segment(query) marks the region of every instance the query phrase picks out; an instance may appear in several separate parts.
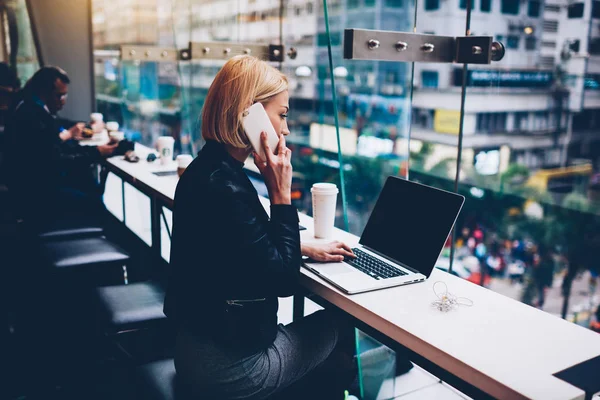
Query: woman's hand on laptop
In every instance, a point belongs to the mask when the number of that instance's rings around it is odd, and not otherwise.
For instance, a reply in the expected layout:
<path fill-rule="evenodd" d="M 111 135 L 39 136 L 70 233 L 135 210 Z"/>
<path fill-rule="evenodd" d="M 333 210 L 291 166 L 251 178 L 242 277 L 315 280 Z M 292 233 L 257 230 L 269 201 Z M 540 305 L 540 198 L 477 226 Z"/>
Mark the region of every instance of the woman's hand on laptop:
<path fill-rule="evenodd" d="M 301 252 L 303 256 L 306 256 L 315 261 L 322 262 L 340 262 L 344 260 L 344 257 L 350 257 L 354 258 L 356 257 L 349 246 L 344 243 L 337 241 L 329 243 L 319 243 L 301 244 Z"/>

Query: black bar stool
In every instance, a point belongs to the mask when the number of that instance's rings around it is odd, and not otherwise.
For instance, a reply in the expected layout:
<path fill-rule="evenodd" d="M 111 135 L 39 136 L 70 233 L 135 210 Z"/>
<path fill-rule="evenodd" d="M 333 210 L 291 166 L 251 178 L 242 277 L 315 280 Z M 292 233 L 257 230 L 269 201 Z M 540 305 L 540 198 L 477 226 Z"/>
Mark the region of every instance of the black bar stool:
<path fill-rule="evenodd" d="M 84 221 L 68 220 L 59 220 L 54 222 L 50 225 L 45 227 L 37 234 L 38 238 L 42 241 L 60 240 L 77 239 L 102 236 L 104 232 L 103 228 L 98 224 Z"/>
<path fill-rule="evenodd" d="M 97 327 L 110 344 L 118 349 L 120 355 L 125 355 L 125 363 L 163 358 L 172 354 L 171 344 L 174 338 L 163 309 L 165 291 L 159 283 L 152 281 L 147 281 L 124 285 L 96 287 L 94 295 Z"/>
<path fill-rule="evenodd" d="M 41 251 L 43 259 L 51 268 L 51 273 L 57 277 L 71 278 L 76 280 L 89 281 L 95 284 L 101 283 L 112 284 L 126 281 L 126 266 L 130 258 L 128 253 L 104 237 L 100 236 L 87 238 L 49 241 L 41 243 Z"/>
<path fill-rule="evenodd" d="M 165 323 L 166 317 L 163 312 L 164 290 L 158 283 L 149 281 L 147 282 L 139 282 L 127 285 L 107 286 L 96 288 L 96 299 L 99 309 L 98 317 L 105 327 L 104 332 L 109 335 L 115 335 L 133 330 L 146 329 Z"/>

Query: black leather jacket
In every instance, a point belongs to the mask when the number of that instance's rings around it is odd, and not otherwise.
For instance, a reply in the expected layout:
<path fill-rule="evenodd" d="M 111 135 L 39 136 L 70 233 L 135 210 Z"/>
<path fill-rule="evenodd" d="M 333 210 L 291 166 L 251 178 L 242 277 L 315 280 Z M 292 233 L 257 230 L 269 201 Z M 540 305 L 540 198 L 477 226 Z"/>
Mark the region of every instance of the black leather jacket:
<path fill-rule="evenodd" d="M 175 195 L 172 245 L 170 263 L 172 269 L 164 307 L 165 314 L 179 326 L 184 326 L 198 336 L 209 337 L 231 350 L 238 350 L 238 354 L 252 354 L 269 346 L 275 338 L 277 323 L 278 297 L 293 295 L 295 290 L 301 261 L 300 242 L 297 210 L 292 205 L 272 205 L 270 219 L 261 204 L 256 191 L 242 168 L 243 164 L 230 156 L 222 144 L 209 140 L 180 179 Z"/>

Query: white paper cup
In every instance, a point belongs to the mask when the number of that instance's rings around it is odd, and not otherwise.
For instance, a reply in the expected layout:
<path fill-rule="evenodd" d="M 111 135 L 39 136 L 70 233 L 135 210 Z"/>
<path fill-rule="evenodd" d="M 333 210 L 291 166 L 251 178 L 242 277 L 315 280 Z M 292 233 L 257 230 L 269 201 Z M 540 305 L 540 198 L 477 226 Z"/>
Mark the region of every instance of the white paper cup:
<path fill-rule="evenodd" d="M 157 141 L 157 149 L 159 153 L 160 159 L 161 164 L 165 165 L 173 161 L 174 142 L 174 138 L 167 136 L 160 136 Z"/>
<path fill-rule="evenodd" d="M 181 176 L 185 170 L 193 160 L 193 156 L 188 154 L 181 154 L 176 157 L 177 164 L 178 166 L 177 171 L 180 178 Z"/>
<path fill-rule="evenodd" d="M 118 131 L 119 129 L 119 123 L 115 121 L 107 121 L 105 125 L 106 128 L 109 133 L 111 132 Z"/>
<path fill-rule="evenodd" d="M 333 234 L 335 218 L 337 197 L 338 189 L 336 185 L 331 183 L 316 183 L 311 187 L 313 211 L 314 235 L 317 238 L 330 238 Z"/>
<path fill-rule="evenodd" d="M 97 122 L 102 122 L 103 120 L 103 114 L 101 113 L 91 113 L 90 116 L 90 120 L 92 123 Z"/>
<path fill-rule="evenodd" d="M 124 140 L 125 136 L 124 137 L 124 132 L 118 131 L 109 131 L 109 137 L 114 140 L 118 142 L 122 140 Z"/>

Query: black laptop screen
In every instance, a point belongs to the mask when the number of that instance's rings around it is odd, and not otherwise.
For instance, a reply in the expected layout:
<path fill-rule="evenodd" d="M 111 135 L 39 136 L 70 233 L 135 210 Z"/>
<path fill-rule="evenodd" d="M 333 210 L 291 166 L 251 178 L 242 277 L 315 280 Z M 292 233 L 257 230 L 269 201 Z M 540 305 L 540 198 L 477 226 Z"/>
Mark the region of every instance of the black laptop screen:
<path fill-rule="evenodd" d="M 394 177 L 389 177 L 384 186 L 361 237 L 360 243 L 429 277 L 434 266 L 464 201 L 464 197 L 459 195 Z"/>

